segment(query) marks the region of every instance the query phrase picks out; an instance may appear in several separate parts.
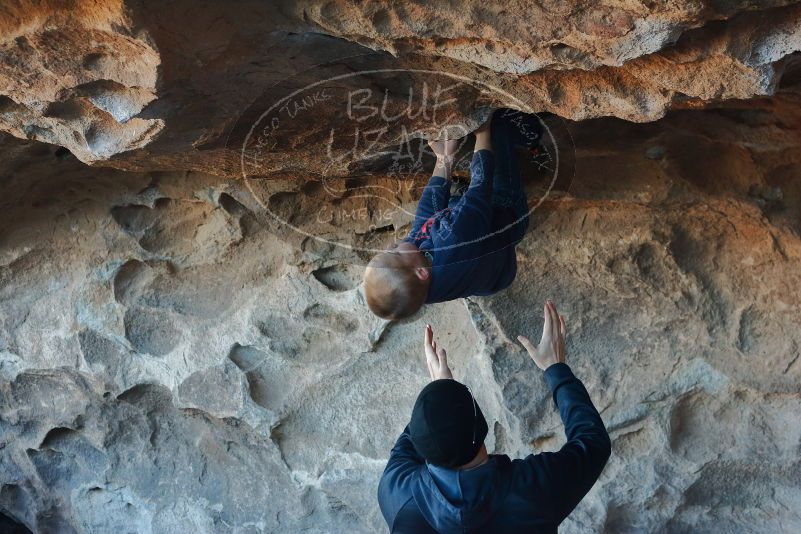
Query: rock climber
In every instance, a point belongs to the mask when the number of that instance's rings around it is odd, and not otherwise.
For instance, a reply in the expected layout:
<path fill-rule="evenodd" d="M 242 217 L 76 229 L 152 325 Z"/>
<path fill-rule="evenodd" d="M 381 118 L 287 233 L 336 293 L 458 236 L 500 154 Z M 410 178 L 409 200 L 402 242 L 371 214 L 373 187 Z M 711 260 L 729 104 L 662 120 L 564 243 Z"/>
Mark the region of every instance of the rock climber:
<path fill-rule="evenodd" d="M 533 454 L 521 459 L 510 460 L 506 455 L 488 453 L 484 440 L 488 432 L 488 424 L 470 389 L 452 378 L 445 349 L 436 345 L 430 325 L 425 328 L 424 346 L 431 382 L 422 389 L 414 405 L 410 421 L 394 445 L 378 487 L 378 498 L 381 511 L 392 533 L 447 533 L 484 532 L 488 533 L 557 532 L 557 527 L 573 510 L 598 479 L 610 455 L 611 443 L 603 422 L 584 387 L 565 362 L 565 319 L 558 314 L 555 304 L 549 300 L 544 307 L 545 320 L 540 344 L 535 346 L 523 335 L 518 339 L 544 375 L 565 427 L 567 442 L 558 452 Z"/>
<path fill-rule="evenodd" d="M 523 237 L 528 225 L 528 207 L 515 150 L 521 146 L 533 150 L 540 142 L 542 127 L 537 117 L 508 109 L 499 109 L 476 131 L 470 185 L 462 195 L 451 196 L 451 174 L 454 157 L 459 145 L 459 140 L 429 141 L 436 156 L 436 163 L 432 176 L 423 191 L 411 230 L 407 237 L 374 257 L 366 268 L 364 276 L 364 292 L 369 309 L 382 319 L 395 320 L 411 316 L 426 303 L 438 303 L 468 296 L 489 295 L 508 287 L 515 278 L 517 270 L 515 246 Z"/>

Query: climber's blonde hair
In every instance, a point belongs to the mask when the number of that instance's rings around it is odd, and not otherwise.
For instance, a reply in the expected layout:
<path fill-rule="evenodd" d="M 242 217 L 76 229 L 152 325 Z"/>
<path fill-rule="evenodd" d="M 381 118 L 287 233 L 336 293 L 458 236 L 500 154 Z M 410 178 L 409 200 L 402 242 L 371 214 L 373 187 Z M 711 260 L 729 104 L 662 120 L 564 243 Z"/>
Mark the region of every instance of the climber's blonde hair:
<path fill-rule="evenodd" d="M 418 278 L 414 268 L 410 268 L 397 261 L 397 256 L 387 253 L 380 253 L 375 256 L 368 265 L 364 275 L 364 292 L 368 307 L 374 314 L 383 319 L 390 320 L 397 320 L 406 318 L 417 312 L 424 304 L 427 294 L 427 284 Z"/>

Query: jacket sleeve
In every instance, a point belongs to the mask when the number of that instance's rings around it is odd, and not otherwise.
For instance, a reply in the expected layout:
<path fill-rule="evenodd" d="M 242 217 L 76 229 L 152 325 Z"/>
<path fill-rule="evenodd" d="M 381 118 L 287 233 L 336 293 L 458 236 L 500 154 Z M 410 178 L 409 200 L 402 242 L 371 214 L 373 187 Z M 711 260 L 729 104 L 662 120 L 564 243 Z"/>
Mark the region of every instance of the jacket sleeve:
<path fill-rule="evenodd" d="M 546 487 L 552 499 L 552 508 L 556 515 L 555 520 L 558 524 L 565 519 L 597 481 L 611 453 L 611 442 L 602 420 L 583 385 L 566 364 L 560 363 L 549 366 L 545 373 L 545 380 L 551 390 L 565 428 L 567 443 L 557 452 L 529 456 L 525 461 L 535 472 L 534 477 L 539 478 L 542 485 Z"/>
<path fill-rule="evenodd" d="M 471 182 L 461 201 L 453 208 L 450 217 L 451 232 L 461 242 L 471 241 L 485 236 L 492 230 L 492 218 L 493 214 L 492 200 L 494 162 L 494 154 L 489 150 L 480 150 L 474 154 L 471 164 Z"/>
<path fill-rule="evenodd" d="M 415 217 L 408 237 L 415 237 L 423 224 L 438 211 L 447 208 L 450 197 L 450 190 L 451 182 L 443 177 L 433 175 L 426 186 L 423 191 L 417 207 Z"/>
<path fill-rule="evenodd" d="M 414 476 L 425 461 L 422 457 L 418 455 L 411 441 L 408 425 L 397 440 L 391 451 L 389 460 L 380 480 L 378 488 L 378 500 L 380 509 L 385 520 L 391 529 L 398 512 L 412 496 L 412 484 Z"/>

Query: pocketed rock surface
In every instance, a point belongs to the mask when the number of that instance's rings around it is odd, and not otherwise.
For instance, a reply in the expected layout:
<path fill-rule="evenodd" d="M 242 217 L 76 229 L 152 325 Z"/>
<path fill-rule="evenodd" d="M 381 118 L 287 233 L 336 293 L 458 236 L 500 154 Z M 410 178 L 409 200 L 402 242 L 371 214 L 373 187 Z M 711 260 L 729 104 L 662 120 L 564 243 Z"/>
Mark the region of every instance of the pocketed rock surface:
<path fill-rule="evenodd" d="M 667 3 L 517 3 L 505 9 L 475 2 L 435 12 L 430 4 L 330 2 L 159 2 L 124 0 L 68 3 L 19 1 L 0 5 L 0 152 L 0 530 L 14 522 L 40 533 L 155 533 L 382 532 L 385 527 L 374 496 L 386 459 L 427 376 L 421 345 L 423 325 L 431 323 L 457 378 L 471 386 L 489 422 L 488 450 L 515 456 L 558 449 L 566 438 L 540 372 L 514 339 L 520 334 L 539 337 L 544 299 L 553 298 L 568 319 L 568 361 L 589 391 L 612 436 L 613 455 L 595 487 L 562 526 L 563 532 L 801 532 L 801 126 L 799 5 L 791 2 Z M 328 167 L 350 149 L 346 111 L 323 98 L 296 114 L 245 180 L 241 168 L 250 128 L 273 103 L 320 80 L 336 78 L 338 90 L 387 94 L 390 110 L 403 109 L 406 87 L 422 88 L 434 75 L 466 79 L 446 119 L 458 129 L 474 129 L 492 106 L 505 105 L 542 112 L 559 149 L 558 181 L 524 165 L 532 215 L 528 234 L 518 248 L 518 277 L 509 289 L 496 295 L 429 306 L 409 320 L 389 325 L 367 312 L 359 282 L 369 254 L 406 232 L 426 176 L 425 169 L 397 175 L 381 157 Z M 427 126 L 422 113 L 400 121 L 411 130 Z"/>
<path fill-rule="evenodd" d="M 641 125 L 606 118 L 565 125 L 576 143 L 573 178 L 565 190 L 552 192 L 532 215 L 530 232 L 518 248 L 519 274 L 512 288 L 497 295 L 430 306 L 411 320 L 388 326 L 367 313 L 359 287 L 363 256 L 295 233 L 268 215 L 241 182 L 195 172 L 130 172 L 87 167 L 71 156 L 55 157 L 56 147 L 4 137 L 0 330 L 2 446 L 0 511 L 37 532 L 376 532 L 384 528 L 374 495 L 389 449 L 406 422 L 417 392 L 427 379 L 421 346 L 422 326 L 431 322 L 458 378 L 472 387 L 490 423 L 489 450 L 514 455 L 557 449 L 565 441 L 558 417 L 539 372 L 514 340 L 517 334 L 539 335 L 543 299 L 553 297 L 567 317 L 569 362 L 588 388 L 612 435 L 614 453 L 599 482 L 563 526 L 564 532 L 792 532 L 801 528 L 799 345 L 801 314 L 800 166 L 801 124 L 798 96 L 788 92 L 780 97 L 701 111 L 675 111 L 659 122 Z M 261 182 L 257 192 L 276 211 L 291 210 L 295 223 L 355 245 L 387 243 L 393 233 L 369 228 L 357 217 L 319 216 L 322 204 L 339 206 L 343 213 L 380 213 L 380 203 L 412 209 L 415 198 L 404 188 L 368 200 L 345 192 L 334 204 L 317 180 L 295 176 Z M 540 184 L 530 176 L 528 188 L 536 196 Z"/>
<path fill-rule="evenodd" d="M 142 171 L 157 169 L 192 170 L 233 177 L 239 176 L 239 154 L 244 135 L 254 118 L 292 92 L 316 81 L 338 77 L 341 87 L 387 89 L 393 102 L 403 103 L 406 78 L 422 83 L 434 73 L 492 87 L 497 99 L 488 103 L 485 91 L 461 95 L 451 121 L 474 127 L 489 104 L 554 113 L 573 120 L 612 116 L 639 122 L 654 121 L 671 108 L 772 94 L 797 70 L 801 39 L 801 4 L 780 0 L 717 2 L 582 2 L 578 1 L 494 3 L 468 0 L 447 6 L 414 2 L 294 1 L 242 0 L 234 4 L 204 0 L 107 0 L 72 2 L 17 0 L 0 5 L 0 130 L 18 137 L 64 146 L 84 162 Z M 300 144 L 272 153 L 264 172 L 291 166 L 318 172 L 319 155 Z M 300 125 L 308 140 L 315 132 L 327 136 L 330 125 L 341 120 L 341 110 L 307 114 Z M 424 127 L 423 119 L 409 122 L 412 129 Z M 404 71 L 388 80 L 381 72 Z"/>

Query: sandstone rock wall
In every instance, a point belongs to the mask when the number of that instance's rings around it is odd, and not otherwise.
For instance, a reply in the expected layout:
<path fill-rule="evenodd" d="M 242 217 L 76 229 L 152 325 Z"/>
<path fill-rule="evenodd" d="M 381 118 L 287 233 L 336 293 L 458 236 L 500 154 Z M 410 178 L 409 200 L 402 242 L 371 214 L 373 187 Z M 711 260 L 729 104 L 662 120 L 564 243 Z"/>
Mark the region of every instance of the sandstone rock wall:
<path fill-rule="evenodd" d="M 437 7 L 423 3 L 285 2 L 141 1 L 103 0 L 95 3 L 15 1 L 0 8 L 0 131 L 66 147 L 85 163 L 101 163 L 129 170 L 190 169 L 233 177 L 240 175 L 238 127 L 300 86 L 347 72 L 387 69 L 431 70 L 493 85 L 505 91 L 504 104 L 574 119 L 613 116 L 633 121 L 654 121 L 672 107 L 775 93 L 788 69 L 794 72 L 801 41 L 801 6 L 791 2 L 690 2 L 640 3 L 522 2 L 492 6 L 473 1 Z M 464 96 L 458 109 L 465 123 L 476 120 L 485 101 Z M 277 168 L 292 160 L 317 173 L 311 154 L 273 154 Z M 302 125 L 309 130 L 322 128 L 313 116 Z M 373 85 L 388 85 L 387 80 L 375 79 Z"/>
<path fill-rule="evenodd" d="M 463 2 L 445 7 L 414 3 L 99 0 L 91 3 L 17 0 L 0 5 L 0 296 L 0 529 L 13 520 L 36 532 L 377 532 L 384 527 L 374 496 L 388 452 L 426 378 L 420 346 L 422 324 L 431 323 L 449 353 L 456 377 L 472 386 L 490 423 L 489 450 L 515 455 L 559 448 L 565 438 L 540 373 L 513 340 L 517 333 L 538 334 L 543 299 L 553 297 L 568 317 L 570 365 L 585 382 L 613 437 L 613 455 L 600 481 L 562 528 L 566 532 L 795 532 L 801 530 L 799 347 L 801 343 L 801 98 L 798 93 L 800 5 L 792 2 L 512 3 Z M 426 172 L 392 173 L 387 159 L 348 157 L 351 141 L 344 108 L 323 99 L 296 115 L 249 173 L 241 174 L 255 142 L 248 134 L 275 102 L 325 78 L 341 93 L 369 89 L 403 112 L 408 92 L 436 77 L 462 80 L 442 124 L 470 130 L 497 104 L 542 112 L 554 136 L 547 150 L 561 175 L 552 185 L 541 172 L 527 168 L 527 189 L 536 206 L 529 233 L 518 248 L 519 278 L 503 294 L 428 307 L 409 321 L 389 325 L 368 314 L 358 285 L 369 250 L 381 247 L 406 230 Z M 421 137 L 439 134 L 422 113 L 398 122 Z"/>
<path fill-rule="evenodd" d="M 87 167 L 70 157 L 58 159 L 52 146 L 4 139 L 1 330 L 3 451 L 0 510 L 38 532 L 177 532 L 376 532 L 384 527 L 373 495 L 388 452 L 426 378 L 420 346 L 420 326 L 430 321 L 450 353 L 456 377 L 472 386 L 490 422 L 489 449 L 514 455 L 558 448 L 565 438 L 539 372 L 513 341 L 518 333 L 537 333 L 543 298 L 554 297 L 568 316 L 570 364 L 587 385 L 613 436 L 613 455 L 599 483 L 564 525 L 565 532 L 791 532 L 801 528 L 798 454 L 799 434 L 800 211 L 799 164 L 801 125 L 797 95 L 705 111 L 676 111 L 660 122 L 640 126 L 607 118 L 568 125 L 576 144 L 575 175 L 568 192 L 552 195 L 534 214 L 531 230 L 519 249 L 520 273 L 511 289 L 496 296 L 429 307 L 414 320 L 389 326 L 368 315 L 358 288 L 362 258 L 337 247 L 324 247 L 269 218 L 242 183 L 195 172 L 134 173 Z M 316 180 L 290 178 L 262 183 L 259 194 L 353 244 L 392 237 L 385 232 L 354 233 L 354 220 L 316 219 L 314 208 L 327 198 Z M 339 205 L 351 213 L 366 200 L 345 194 Z M 389 196 L 384 201 L 412 207 L 414 198 Z"/>

